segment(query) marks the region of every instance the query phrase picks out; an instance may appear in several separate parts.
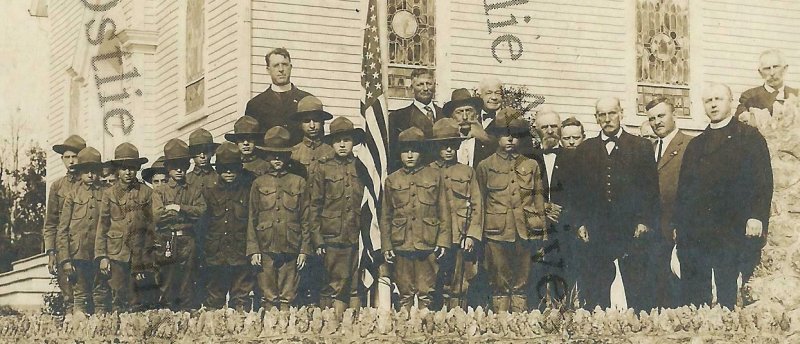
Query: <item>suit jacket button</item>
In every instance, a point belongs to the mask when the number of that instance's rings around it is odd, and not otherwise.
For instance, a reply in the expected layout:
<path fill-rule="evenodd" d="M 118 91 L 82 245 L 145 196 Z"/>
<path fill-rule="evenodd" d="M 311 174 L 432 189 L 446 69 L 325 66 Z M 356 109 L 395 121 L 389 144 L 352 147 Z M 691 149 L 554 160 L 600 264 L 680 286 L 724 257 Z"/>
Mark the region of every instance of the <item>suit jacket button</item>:
<path fill-rule="evenodd" d="M 412 217 L 411 220 L 414 221 L 416 220 L 416 217 Z"/>

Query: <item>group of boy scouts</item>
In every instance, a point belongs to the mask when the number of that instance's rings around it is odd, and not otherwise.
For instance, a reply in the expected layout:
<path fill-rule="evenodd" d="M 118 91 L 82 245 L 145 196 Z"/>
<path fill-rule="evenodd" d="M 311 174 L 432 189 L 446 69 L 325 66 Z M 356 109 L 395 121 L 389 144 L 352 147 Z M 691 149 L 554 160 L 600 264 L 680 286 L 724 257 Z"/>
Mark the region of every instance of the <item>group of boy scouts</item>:
<path fill-rule="evenodd" d="M 712 268 L 720 305 L 735 306 L 738 274 L 750 278 L 766 236 L 773 185 L 769 154 L 762 134 L 733 115 L 731 90 L 723 84 L 710 84 L 701 97 L 711 125 L 694 139 L 676 129 L 671 100 L 660 97 L 647 104 L 647 116 L 657 138 L 654 143 L 621 130 L 622 107 L 617 97 L 597 100 L 595 116 L 602 132 L 587 140 L 582 123 L 571 117 L 563 121 L 553 108 L 540 109 L 533 124 L 542 146 L 534 149 L 530 125 L 514 108 L 502 106 L 502 84 L 496 79 L 484 79 L 475 95 L 465 89 L 456 89 L 442 109 L 432 103 L 436 85 L 432 72 L 420 68 L 412 73 L 413 104 L 389 114 L 389 174 L 384 184 L 379 223 L 382 255 L 376 255 L 396 286 L 397 306 L 432 308 L 487 304 L 496 312 L 514 312 L 560 306 L 576 297 L 583 307 L 610 306 L 611 284 L 618 273 L 623 278 L 627 305 L 637 310 L 712 302 Z M 290 52 L 279 48 L 264 57 L 273 85 L 250 101 L 245 112 L 221 145 L 203 128 L 192 132 L 187 143 L 177 138 L 167 141 L 162 157 L 136 175 L 147 161 L 130 142 L 117 146 L 112 159 L 104 162 L 98 151 L 75 134 L 54 147 L 69 171 L 51 185 L 44 234 L 51 272 L 57 275 L 68 313 L 127 311 L 159 307 L 182 310 L 229 307 L 245 311 L 259 306 L 286 309 L 293 305 L 319 305 L 342 314 L 347 307 L 360 307 L 359 240 L 370 224 L 361 210 L 368 184 L 366 169 L 352 152 L 366 134 L 346 117 L 333 118 L 318 99 L 292 85 Z M 789 90 L 773 76 L 787 67 L 778 53 L 766 52 L 760 63 L 769 65 L 766 87 Z M 111 184 L 99 182 L 104 167 L 117 177 Z M 681 263 L 675 267 L 674 250 Z"/>

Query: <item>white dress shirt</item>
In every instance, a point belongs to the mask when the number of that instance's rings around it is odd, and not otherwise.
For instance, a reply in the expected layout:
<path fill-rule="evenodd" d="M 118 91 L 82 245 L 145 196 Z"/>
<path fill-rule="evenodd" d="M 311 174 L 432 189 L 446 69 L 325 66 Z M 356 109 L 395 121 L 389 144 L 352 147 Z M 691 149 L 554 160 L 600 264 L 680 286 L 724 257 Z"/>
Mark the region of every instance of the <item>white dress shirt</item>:
<path fill-rule="evenodd" d="M 457 154 L 457 158 L 458 162 L 469 166 L 474 167 L 474 154 L 476 143 L 476 138 L 473 137 L 462 141 L 459 147 Z M 480 121 L 482 117 L 484 119 L 480 122 L 482 126 L 485 130 L 494 119 L 486 116 L 487 113 L 483 110 L 481 110 L 481 114 L 478 120 Z"/>
<path fill-rule="evenodd" d="M 433 101 L 432 101 L 428 104 L 427 105 L 422 103 L 415 99 L 413 102 L 414 106 L 416 106 L 423 114 L 427 116 L 427 111 L 425 108 L 426 106 L 429 107 L 431 112 L 432 112 L 433 116 L 432 120 L 435 120 L 437 115 L 436 110 L 436 108 Z"/>
<path fill-rule="evenodd" d="M 660 160 L 664 155 L 668 146 L 675 137 L 677 135 L 678 129 L 676 128 L 664 138 L 660 138 L 656 143 L 655 150 L 655 157 L 656 161 L 660 161 Z M 659 143 L 661 145 L 660 156 L 659 153 Z"/>
<path fill-rule="evenodd" d="M 785 100 L 785 85 L 784 85 L 779 88 L 781 89 L 777 89 L 778 93 L 776 97 L 776 100 Z M 764 88 L 770 93 L 771 93 L 777 90 L 773 88 L 772 87 L 765 83 Z"/>

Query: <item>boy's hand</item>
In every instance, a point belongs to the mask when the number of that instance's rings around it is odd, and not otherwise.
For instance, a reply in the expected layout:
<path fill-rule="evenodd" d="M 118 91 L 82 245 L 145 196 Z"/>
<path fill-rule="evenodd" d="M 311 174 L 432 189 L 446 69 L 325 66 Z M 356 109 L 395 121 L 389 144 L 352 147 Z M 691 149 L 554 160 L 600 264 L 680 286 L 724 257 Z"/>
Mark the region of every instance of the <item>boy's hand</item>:
<path fill-rule="evenodd" d="M 323 247 L 318 247 L 316 251 L 317 255 L 322 256 L 326 254 L 326 249 Z"/>
<path fill-rule="evenodd" d="M 75 269 L 71 262 L 68 261 L 63 264 L 63 272 L 68 276 L 73 276 L 75 272 Z"/>
<path fill-rule="evenodd" d="M 446 251 L 446 248 L 442 247 L 436 247 L 434 250 L 434 254 L 436 255 L 436 259 L 440 259 L 441 258 L 445 255 Z"/>
<path fill-rule="evenodd" d="M 472 252 L 474 247 L 474 239 L 470 237 L 467 237 L 462 241 L 461 246 L 462 250 L 464 250 L 466 252 Z"/>
<path fill-rule="evenodd" d="M 176 204 L 170 204 L 164 207 L 166 208 L 164 209 L 169 210 L 174 210 L 175 212 L 179 212 L 180 210 L 180 205 Z"/>
<path fill-rule="evenodd" d="M 297 268 L 298 270 L 302 270 L 305 267 L 306 263 L 307 255 L 302 253 L 300 253 L 297 258 Z"/>
<path fill-rule="evenodd" d="M 47 265 L 49 273 L 52 275 L 56 275 L 57 273 L 57 268 L 56 255 L 55 251 L 50 251 L 48 254 L 48 261 Z"/>
<path fill-rule="evenodd" d="M 262 258 L 260 253 L 256 253 L 258 254 L 253 254 L 251 257 L 251 265 L 254 266 L 262 266 Z"/>
<path fill-rule="evenodd" d="M 99 265 L 99 269 L 101 273 L 107 276 L 110 275 L 111 270 L 110 267 L 110 261 L 108 258 L 104 258 L 100 260 Z"/>
<path fill-rule="evenodd" d="M 394 259 L 396 256 L 393 250 L 388 250 L 383 252 L 384 258 L 384 259 L 387 263 L 392 264 L 394 263 Z"/>

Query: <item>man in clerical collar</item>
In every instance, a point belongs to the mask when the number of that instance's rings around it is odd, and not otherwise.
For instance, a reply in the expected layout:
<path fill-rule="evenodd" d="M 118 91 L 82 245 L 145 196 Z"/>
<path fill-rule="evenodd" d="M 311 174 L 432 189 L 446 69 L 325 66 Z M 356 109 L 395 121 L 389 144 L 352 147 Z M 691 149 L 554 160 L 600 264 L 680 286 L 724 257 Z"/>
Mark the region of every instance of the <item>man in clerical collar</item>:
<path fill-rule="evenodd" d="M 788 65 L 782 52 L 777 49 L 772 49 L 762 52 L 759 58 L 759 64 L 758 71 L 761 77 L 765 81 L 763 85 L 752 88 L 742 93 L 735 113 L 742 122 L 751 122 L 755 120 L 751 117 L 759 113 L 758 109 L 766 109 L 771 116 L 773 114 L 775 102 L 781 104 L 791 95 L 798 96 L 798 90 L 785 85 L 785 76 L 788 69 Z"/>
<path fill-rule="evenodd" d="M 297 107 L 300 100 L 311 94 L 297 88 L 291 81 L 292 66 L 290 53 L 284 48 L 276 48 L 265 55 L 265 61 L 267 65 L 267 71 L 270 76 L 272 83 L 269 88 L 252 99 L 247 103 L 245 114 L 254 118 L 258 121 L 260 128 L 265 131 L 276 126 L 281 126 L 289 130 L 293 145 L 299 143 L 303 136 L 299 127 L 291 123 L 289 116 L 297 111 Z"/>
<path fill-rule="evenodd" d="M 706 114 L 711 122 L 708 128 L 688 143 L 681 168 L 672 222 L 676 231 L 677 251 L 683 288 L 684 304 L 711 304 L 712 298 L 711 288 L 712 268 L 716 287 L 718 304 L 732 309 L 737 303 L 737 277 L 742 274 L 742 284 L 747 283 L 759 261 L 767 236 L 773 188 L 772 170 L 769 151 L 764 137 L 754 128 L 740 122 L 732 113 L 731 90 L 726 84 L 709 84 L 703 91 L 702 98 Z"/>

